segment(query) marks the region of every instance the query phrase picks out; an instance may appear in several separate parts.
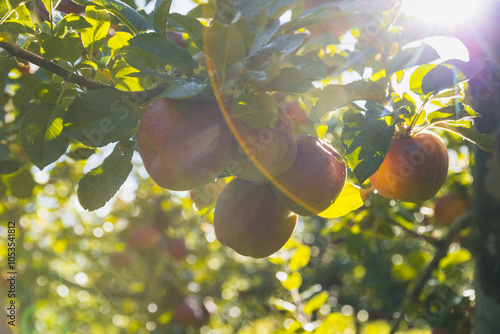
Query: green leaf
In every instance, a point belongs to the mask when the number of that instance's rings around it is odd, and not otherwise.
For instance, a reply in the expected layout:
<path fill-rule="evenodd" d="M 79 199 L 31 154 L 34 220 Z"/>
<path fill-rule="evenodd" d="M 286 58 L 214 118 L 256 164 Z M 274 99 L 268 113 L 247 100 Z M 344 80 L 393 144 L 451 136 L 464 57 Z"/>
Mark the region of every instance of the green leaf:
<path fill-rule="evenodd" d="M 358 100 L 367 100 L 375 102 L 384 103 L 386 100 L 385 86 L 371 81 L 360 80 L 344 85 L 327 85 L 322 91 L 316 103 L 315 108 L 316 114 L 320 120 L 333 109 L 343 106 Z"/>
<path fill-rule="evenodd" d="M 83 50 L 81 43 L 83 43 L 77 33 L 68 33 L 62 38 L 54 36 L 50 36 L 47 34 L 43 33 L 39 35 L 42 39 L 41 40 L 41 45 L 43 49 L 43 55 L 46 60 L 51 60 L 56 58 L 60 58 L 64 60 L 68 61 L 73 64 L 81 57 Z"/>
<path fill-rule="evenodd" d="M 305 75 L 310 79 L 315 79 L 317 80 L 325 78 L 327 69 L 322 59 L 313 54 L 309 54 L 304 56 L 289 56 L 284 59 L 284 62 L 290 62 L 295 66 Z"/>
<path fill-rule="evenodd" d="M 93 0 L 93 3 L 97 5 L 98 8 L 101 8 L 111 13 L 116 17 L 135 34 L 139 32 L 146 31 L 148 27 L 145 19 L 133 8 L 127 4 L 121 1 L 117 0 Z"/>
<path fill-rule="evenodd" d="M 382 163 L 390 147 L 391 142 L 395 129 L 394 125 L 389 126 L 384 119 L 378 119 L 369 121 L 360 113 L 350 110 L 344 114 L 343 120 L 344 126 L 342 131 L 341 140 L 345 149 L 349 166 L 354 173 L 361 184 L 370 176 L 376 172 Z"/>
<path fill-rule="evenodd" d="M 31 174 L 28 169 L 22 169 L 14 174 L 12 174 L 2 178 L 4 183 L 10 191 L 12 195 L 18 198 L 31 198 L 35 184 L 35 183 Z"/>
<path fill-rule="evenodd" d="M 129 45 L 129 40 L 134 37 L 130 33 L 121 31 L 117 31 L 114 36 L 109 39 L 108 42 L 108 46 L 111 50 L 111 57 L 113 57 L 121 52 L 123 47 Z"/>
<path fill-rule="evenodd" d="M 60 2 L 62 0 L 42 0 L 43 3 L 47 11 L 50 13 L 54 11 L 55 11 L 55 9 Z"/>
<path fill-rule="evenodd" d="M 155 10 L 153 15 L 154 23 L 154 27 L 156 32 L 166 36 L 166 29 L 168 17 L 169 11 L 170 13 L 171 4 L 172 0 L 167 0 L 165 1 L 157 1 L 155 5 Z"/>
<path fill-rule="evenodd" d="M 202 91 L 208 86 L 207 84 L 187 81 L 172 85 L 168 90 L 164 92 L 161 96 L 174 99 L 184 99 L 192 97 L 199 94 Z"/>
<path fill-rule="evenodd" d="M 63 119 L 66 113 L 64 109 L 58 105 L 48 102 L 36 106 L 29 111 L 24 117 L 21 126 L 20 138 L 23 149 L 30 160 L 40 169 L 44 168 L 55 161 L 66 152 L 69 143 L 68 138 L 61 135 L 63 128 Z"/>
<path fill-rule="evenodd" d="M 283 287 L 289 291 L 291 291 L 299 288 L 302 284 L 302 277 L 300 273 L 299 272 L 295 272 L 293 273 L 288 275 L 286 279 L 287 280 L 282 281 L 281 283 Z"/>
<path fill-rule="evenodd" d="M 279 19 L 270 19 L 262 30 L 256 34 L 252 45 L 248 53 L 249 57 L 256 55 L 260 50 L 261 52 L 262 47 L 270 42 L 280 27 L 280 23 Z"/>
<path fill-rule="evenodd" d="M 410 90 L 417 94 L 422 95 L 426 95 L 423 93 L 422 86 L 422 81 L 425 75 L 430 71 L 436 67 L 438 65 L 430 64 L 426 64 L 420 66 L 412 72 L 409 82 Z"/>
<path fill-rule="evenodd" d="M 246 24 L 241 20 L 232 23 L 228 26 L 215 20 L 207 32 L 206 41 L 207 49 L 204 49 L 206 53 L 218 72 L 222 74 L 224 77 L 230 67 L 236 63 L 244 60 L 248 54 L 247 41 L 247 31 Z"/>
<path fill-rule="evenodd" d="M 233 117 L 242 120 L 250 126 L 254 128 L 270 128 L 276 126 L 278 119 L 278 112 L 274 98 L 265 93 L 256 93 L 258 94 L 248 93 L 241 96 L 231 104 L 231 117 Z"/>
<path fill-rule="evenodd" d="M 91 28 L 87 28 L 81 32 L 81 36 L 83 44 L 86 50 L 92 53 L 100 48 L 104 43 L 110 27 L 110 18 L 108 13 L 104 10 L 97 10 L 95 6 L 87 6 L 85 12 L 85 18 L 87 22 L 91 24 Z"/>
<path fill-rule="evenodd" d="M 297 271 L 302 268 L 306 266 L 309 262 L 311 254 L 310 249 L 308 246 L 302 245 L 297 248 L 293 256 L 290 258 L 289 265 L 291 271 Z"/>
<path fill-rule="evenodd" d="M 62 36 L 67 29 L 71 29 L 79 31 L 82 31 L 88 28 L 92 28 L 92 25 L 81 16 L 76 14 L 69 14 L 64 16 L 62 20 L 57 24 L 55 28 L 56 36 Z"/>
<path fill-rule="evenodd" d="M 197 6 L 190 11 L 187 15 L 196 18 L 213 18 L 215 14 L 216 10 L 216 6 L 212 3 L 208 3 L 204 4 L 202 3 Z"/>
<path fill-rule="evenodd" d="M 466 118 L 471 118 L 480 117 L 480 115 L 467 105 L 460 103 L 456 103 L 458 104 L 448 106 L 441 108 L 436 111 L 429 113 L 426 118 L 428 123 L 430 124 L 445 121 L 449 121 L 449 120 L 453 121 L 460 120 Z"/>
<path fill-rule="evenodd" d="M 192 17 L 174 13 L 168 15 L 168 19 L 172 21 L 178 25 L 188 34 L 190 38 L 197 47 L 202 51 L 204 50 L 204 43 L 203 39 L 206 32 L 206 29 L 204 25 L 196 19 Z"/>
<path fill-rule="evenodd" d="M 401 263 L 403 264 L 397 264 L 392 266 L 392 275 L 393 275 L 395 279 L 402 281 L 409 281 L 413 279 L 418 275 L 418 271 L 412 266 L 409 265 L 405 263 Z"/>
<path fill-rule="evenodd" d="M 472 129 L 472 122 L 465 120 L 461 120 L 459 121 L 433 124 L 434 127 L 437 127 L 456 134 L 469 141 L 477 145 L 481 149 L 485 151 L 492 151 L 494 143 L 493 139 L 487 134 L 482 134 L 476 130 Z"/>
<path fill-rule="evenodd" d="M 429 63 L 437 59 L 439 59 L 439 55 L 436 50 L 427 44 L 423 43 L 416 47 L 406 49 L 402 50 L 388 62 L 386 69 L 387 76 L 390 76 L 391 74 L 404 69 L 415 66 Z"/>
<path fill-rule="evenodd" d="M 321 291 L 321 292 L 317 294 L 312 298 L 305 303 L 304 308 L 304 313 L 309 314 L 317 310 L 322 306 L 325 305 L 328 299 L 329 295 L 328 291 Z"/>
<path fill-rule="evenodd" d="M 166 74 L 166 66 L 171 66 L 178 69 L 187 76 L 191 76 L 196 64 L 188 51 L 180 47 L 174 42 L 162 35 L 157 33 L 147 33 L 138 35 L 129 40 L 129 45 L 123 48 L 125 60 L 132 66 L 139 70 L 145 70 L 153 73 L 158 72 L 162 74 Z"/>
<path fill-rule="evenodd" d="M 19 163 L 13 160 L 2 160 L 4 161 L 0 161 L 0 174 L 9 174 L 13 173 L 18 170 L 21 166 Z"/>
<path fill-rule="evenodd" d="M 456 252 L 450 253 L 444 258 L 439 262 L 439 268 L 444 271 L 450 268 L 458 265 L 467 261 L 471 259 L 471 255 L 470 252 L 465 249 L 460 249 L 460 250 Z"/>
<path fill-rule="evenodd" d="M 428 96 L 431 94 L 437 93 L 445 89 L 456 87 L 459 83 L 468 80 L 463 74 L 459 73 L 458 70 L 447 67 L 447 66 L 440 65 L 428 71 L 422 79 L 422 83 L 421 88 L 424 95 Z"/>
<path fill-rule="evenodd" d="M 297 94 L 301 94 L 309 91 L 315 88 L 309 79 L 298 69 L 294 67 L 290 67 L 282 69 L 279 75 L 269 83 L 262 87 L 260 90 L 267 91 L 275 91 L 293 93 Z"/>
<path fill-rule="evenodd" d="M 139 116 L 133 103 L 125 94 L 116 90 L 108 89 L 96 90 L 77 96 L 68 109 L 64 122 L 64 126 L 63 135 L 78 141 L 87 146 L 92 147 L 101 147 L 113 142 L 129 138 L 127 137 L 137 124 L 139 120 Z"/>
<path fill-rule="evenodd" d="M 79 201 L 83 208 L 92 211 L 100 208 L 108 202 L 120 188 L 126 180 L 132 169 L 131 159 L 134 151 L 135 142 L 131 141 L 123 143 L 118 143 L 115 147 L 113 151 L 104 161 L 100 166 L 95 168 L 86 174 L 79 182 L 77 193 Z"/>
<path fill-rule="evenodd" d="M 83 147 L 77 147 L 76 149 L 72 149 L 68 154 L 67 152 L 67 156 L 74 160 L 87 160 L 91 155 L 95 153 L 96 149 Z"/>
<path fill-rule="evenodd" d="M 319 216 L 326 218 L 335 218 L 344 216 L 350 212 L 359 208 L 364 205 L 364 201 L 371 191 L 364 190 L 360 188 L 349 182 L 346 183 L 338 198 L 335 201 L 329 208 L 319 214 Z"/>

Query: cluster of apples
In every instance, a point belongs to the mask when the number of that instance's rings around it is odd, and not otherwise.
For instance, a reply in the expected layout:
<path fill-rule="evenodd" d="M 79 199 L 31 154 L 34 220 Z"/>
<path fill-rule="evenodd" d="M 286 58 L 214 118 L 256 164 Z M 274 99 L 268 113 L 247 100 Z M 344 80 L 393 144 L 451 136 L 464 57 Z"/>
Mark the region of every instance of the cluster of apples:
<path fill-rule="evenodd" d="M 279 107 L 277 119 L 272 120 L 267 127 L 253 127 L 242 120 L 231 116 L 231 109 L 225 118 L 214 98 L 204 92 L 188 99 L 178 100 L 159 98 L 149 106 L 142 116 L 138 134 L 138 148 L 146 169 L 154 181 L 162 187 L 172 190 L 189 190 L 214 180 L 224 171 L 236 176 L 221 192 L 216 203 L 214 215 L 214 225 L 216 236 L 221 243 L 232 248 L 240 254 L 257 258 L 268 256 L 280 249 L 290 237 L 296 224 L 297 215 L 313 215 L 325 210 L 335 201 L 343 188 L 346 180 L 346 166 L 341 156 L 328 144 L 316 137 L 302 134 L 296 135 L 292 122 L 285 112 Z"/>

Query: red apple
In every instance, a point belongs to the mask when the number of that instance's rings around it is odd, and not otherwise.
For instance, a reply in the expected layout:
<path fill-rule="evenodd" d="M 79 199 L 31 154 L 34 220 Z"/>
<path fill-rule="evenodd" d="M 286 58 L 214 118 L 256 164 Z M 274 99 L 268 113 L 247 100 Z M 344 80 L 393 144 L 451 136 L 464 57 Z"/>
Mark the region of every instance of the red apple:
<path fill-rule="evenodd" d="M 285 172 L 273 180 L 272 189 L 279 201 L 289 209 L 298 214 L 308 216 L 319 213 L 327 209 L 336 199 L 344 187 L 346 179 L 346 166 L 341 156 L 332 147 L 316 137 L 308 135 L 298 135 L 296 139 L 297 141 L 297 157 L 293 165 Z"/>
<path fill-rule="evenodd" d="M 296 157 L 297 151 L 294 128 L 290 119 L 282 109 L 278 107 L 278 121 L 274 127 L 262 128 L 253 128 L 242 120 L 236 118 L 232 120 L 235 131 L 242 141 L 234 146 L 230 160 L 226 167 L 228 172 L 242 179 L 259 182 L 264 181 L 268 178 L 272 178 L 286 171 L 293 163 Z"/>
<path fill-rule="evenodd" d="M 180 324 L 186 326 L 198 326 L 202 324 L 204 320 L 204 316 L 203 311 L 200 305 L 196 299 L 192 296 L 188 296 L 176 307 L 175 312 L 175 320 Z"/>
<path fill-rule="evenodd" d="M 232 135 L 223 118 L 216 101 L 203 92 L 193 98 L 182 100 L 162 98 L 157 99 L 143 114 L 138 133 L 138 148 L 146 169 L 154 181 L 160 186 L 172 190 L 188 190 L 205 184 L 217 178 L 224 169 L 230 158 L 233 142 Z"/>
<path fill-rule="evenodd" d="M 169 240 L 167 246 L 169 254 L 173 259 L 178 260 L 182 260 L 186 258 L 189 254 L 189 250 L 186 245 L 184 240 L 182 239 L 171 239 L 173 240 Z"/>
<path fill-rule="evenodd" d="M 316 36 L 327 33 L 331 33 L 337 36 L 343 35 L 346 31 L 350 29 L 352 25 L 348 18 L 341 10 L 336 10 L 333 14 L 331 19 L 309 26 L 307 28 L 311 34 L 311 35 Z M 303 0 L 304 10 L 305 10 L 332 2 L 327 0 Z"/>
<path fill-rule="evenodd" d="M 232 248 L 239 254 L 256 258 L 266 257 L 278 251 L 289 239 L 294 229 L 297 217 L 280 203 L 274 196 L 269 184 L 258 184 L 241 179 L 233 179 L 222 191 L 216 203 L 213 222 L 217 238 L 222 244 Z"/>
<path fill-rule="evenodd" d="M 155 228 L 151 226 L 143 226 L 132 230 L 128 237 L 127 241 L 130 247 L 135 250 L 148 250 L 153 248 L 160 243 L 162 237 L 160 232 Z"/>
<path fill-rule="evenodd" d="M 440 137 L 433 133 L 423 131 L 414 136 L 404 137 L 393 137 L 390 148 L 382 164 L 375 174 L 370 177 L 370 181 L 379 194 L 385 197 L 397 200 L 417 203 L 421 203 L 433 197 L 439 190 L 446 180 L 448 168 L 448 154 L 446 146 Z"/>
<path fill-rule="evenodd" d="M 444 195 L 437 200 L 435 204 L 434 212 L 434 216 L 437 221 L 445 225 L 448 225 L 468 210 L 469 206 L 468 202 L 458 193 L 453 192 Z"/>

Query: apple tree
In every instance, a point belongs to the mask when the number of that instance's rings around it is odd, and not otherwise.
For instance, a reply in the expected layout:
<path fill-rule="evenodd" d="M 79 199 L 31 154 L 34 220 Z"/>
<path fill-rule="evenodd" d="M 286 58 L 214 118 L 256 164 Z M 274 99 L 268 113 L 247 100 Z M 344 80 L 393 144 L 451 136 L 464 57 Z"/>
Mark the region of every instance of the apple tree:
<path fill-rule="evenodd" d="M 403 333 L 494 333 L 500 326 L 500 255 L 499 46 L 496 40 L 500 3 L 492 0 L 481 21 L 452 30 L 445 26 L 428 29 L 405 12 L 401 1 L 200 0 L 187 14 L 174 13 L 171 0 L 143 1 L 114 0 L 30 1 L 7 0 L 0 5 L 0 189 L 2 222 L 15 221 L 17 284 L 11 298 L 9 281 L 1 280 L 0 292 L 17 310 L 2 328 L 2 333 Z M 446 57 L 444 40 L 468 49 L 469 60 L 457 53 Z M 9 259 L 7 225 L 2 225 L 1 259 Z M 2 263 L 2 275 L 7 277 L 8 267 Z"/>

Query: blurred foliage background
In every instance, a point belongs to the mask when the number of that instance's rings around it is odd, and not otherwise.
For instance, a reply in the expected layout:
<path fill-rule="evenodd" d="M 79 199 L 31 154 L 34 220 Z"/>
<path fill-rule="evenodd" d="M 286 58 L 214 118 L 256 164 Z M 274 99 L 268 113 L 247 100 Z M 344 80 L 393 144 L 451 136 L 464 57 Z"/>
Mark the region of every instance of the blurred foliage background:
<path fill-rule="evenodd" d="M 436 197 L 420 206 L 388 200 L 374 194 L 367 199 L 364 206 L 340 218 L 300 217 L 292 238 L 278 253 L 266 259 L 256 260 L 240 256 L 217 242 L 211 221 L 213 203 L 204 196 L 220 189 L 220 185 L 211 184 L 191 192 L 173 192 L 158 187 L 149 178 L 136 151 L 133 157 L 133 171 L 117 194 L 105 207 L 90 213 L 81 207 L 76 196 L 76 185 L 85 173 L 100 165 L 114 145 L 95 150 L 71 143 L 70 152 L 42 171 L 31 165 L 21 149 L 17 135 L 5 131 L 0 134 L 3 146 L 7 146 L 17 166 L 1 165 L 0 203 L 0 254 L 2 275 L 6 276 L 7 249 L 5 245 L 9 219 L 17 222 L 17 271 L 18 328 L 0 327 L 2 333 L 169 333 L 319 333 L 370 334 L 389 333 L 391 318 L 401 310 L 408 289 L 433 256 L 440 239 L 448 230 L 448 225 L 434 217 L 435 202 L 450 193 L 458 193 L 468 203 L 471 197 L 473 154 L 471 145 L 450 133 L 440 133 L 447 143 L 451 162 L 447 181 Z M 449 247 L 449 254 L 442 260 L 426 282 L 418 301 L 409 305 L 399 333 L 427 333 L 440 328 L 451 333 L 469 333 L 474 297 L 472 282 L 473 266 L 467 229 Z M 340 38 L 345 42 L 321 48 L 311 39 L 301 52 L 317 52 L 327 66 L 330 75 L 324 83 L 342 83 L 363 76 L 365 65 L 373 68 L 396 47 L 411 38 L 394 29 L 377 35 L 364 35 L 362 30 L 354 29 Z M 20 71 L 17 61 L 1 59 L 0 71 L 7 80 L 1 102 L 5 118 L 13 110 L 20 115 L 29 108 L 28 102 L 34 95 L 52 94 L 49 86 L 42 94 L 40 85 L 50 74 L 42 69 L 33 74 Z M 341 113 L 329 118 L 327 137 L 340 152 Z M 149 2 L 124 1 L 135 8 L 151 8 Z M 321 133 L 323 128 L 310 124 L 299 131 Z M 7 296 L 8 284 L 0 279 L 0 296 Z M 306 98 L 300 101 L 303 111 L 311 110 Z M 390 12 L 383 15 L 379 23 L 392 17 Z"/>

